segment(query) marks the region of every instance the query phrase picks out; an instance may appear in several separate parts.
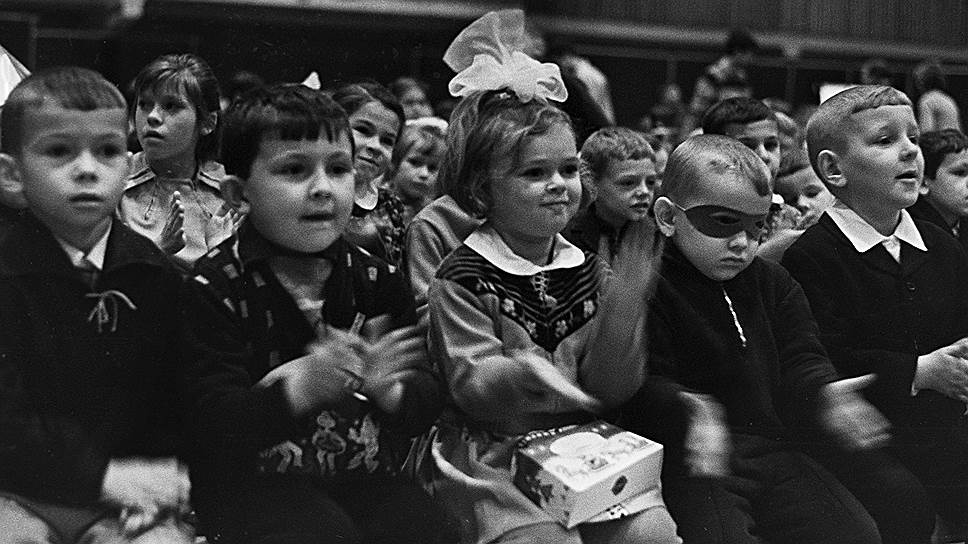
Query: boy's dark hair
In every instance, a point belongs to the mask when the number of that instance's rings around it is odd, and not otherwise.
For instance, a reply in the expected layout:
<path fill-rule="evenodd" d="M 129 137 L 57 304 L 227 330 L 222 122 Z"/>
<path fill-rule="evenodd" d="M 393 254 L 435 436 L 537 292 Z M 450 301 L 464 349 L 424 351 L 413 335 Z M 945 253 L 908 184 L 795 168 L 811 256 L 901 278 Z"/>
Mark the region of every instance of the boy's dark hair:
<path fill-rule="evenodd" d="M 910 99 L 902 92 L 892 87 L 875 85 L 860 85 L 839 92 L 818 106 L 817 110 L 813 113 L 807 123 L 806 134 L 810 163 L 819 177 L 826 183 L 824 177 L 817 164 L 817 157 L 821 150 L 828 149 L 839 152 L 844 142 L 844 135 L 848 129 L 845 125 L 853 114 L 884 106 L 898 105 L 903 106 L 912 106 Z"/>
<path fill-rule="evenodd" d="M 771 194 L 769 169 L 757 155 L 737 140 L 721 135 L 700 134 L 687 139 L 673 151 L 668 160 L 660 193 L 677 203 L 683 202 L 705 190 L 701 185 L 707 174 L 730 175 L 748 180 L 759 195 L 764 196 Z"/>
<path fill-rule="evenodd" d="M 916 90 L 922 93 L 932 90 L 938 90 L 943 92 L 947 92 L 947 83 L 944 70 L 940 63 L 936 60 L 928 60 L 918 64 L 914 69 L 912 73 Z"/>
<path fill-rule="evenodd" d="M 638 160 L 647 159 L 655 161 L 655 154 L 646 136 L 638 131 L 622 127 L 607 127 L 598 130 L 587 138 L 581 149 L 581 180 L 584 187 L 590 189 L 594 189 L 612 161 Z"/>
<path fill-rule="evenodd" d="M 349 117 L 366 104 L 372 102 L 378 102 L 396 115 L 399 123 L 399 132 L 402 132 L 405 121 L 405 116 L 403 108 L 396 96 L 381 84 L 370 81 L 365 81 L 345 85 L 338 88 L 331 94 L 333 98 L 346 112 Z"/>
<path fill-rule="evenodd" d="M 225 84 L 223 96 L 227 98 L 230 102 L 249 91 L 259 87 L 265 86 L 265 82 L 261 76 L 250 71 L 241 70 L 234 73 Z"/>
<path fill-rule="evenodd" d="M 485 217 L 492 206 L 491 182 L 497 176 L 507 175 L 507 172 L 496 172 L 494 165 L 500 157 L 512 157 L 511 169 L 516 168 L 520 161 L 520 150 L 526 138 L 543 134 L 558 124 L 565 126 L 574 134 L 574 128 L 568 114 L 549 102 L 537 99 L 523 103 L 512 93 L 503 91 L 477 91 L 462 98 L 453 112 L 446 136 L 447 143 L 438 175 L 438 184 L 442 194 L 450 195 L 467 214 L 477 217 Z M 583 190 L 583 202 L 587 196 Z"/>
<path fill-rule="evenodd" d="M 705 113 L 702 120 L 702 126 L 703 134 L 714 134 L 725 135 L 726 126 L 730 124 L 747 124 L 759 121 L 768 120 L 776 121 L 776 117 L 773 111 L 764 103 L 757 99 L 746 97 L 731 97 L 714 104 Z"/>
<path fill-rule="evenodd" d="M 134 95 L 130 104 L 129 115 L 133 120 L 141 97 L 147 92 L 157 93 L 170 89 L 187 98 L 196 110 L 197 123 L 220 111 L 220 90 L 218 81 L 209 65 L 201 58 L 193 53 L 163 55 L 153 60 L 143 68 L 136 77 L 134 83 Z M 200 161 L 213 160 L 218 150 L 219 128 L 218 116 L 211 132 L 200 136 L 196 148 L 196 158 Z"/>
<path fill-rule="evenodd" d="M 22 80 L 10 93 L 3 107 L 3 113 L 0 117 L 0 133 L 2 133 L 1 151 L 16 156 L 22 151 L 23 137 L 25 132 L 24 119 L 27 112 L 41 107 L 45 104 L 52 104 L 68 110 L 89 111 L 100 109 L 126 109 L 126 102 L 120 90 L 96 71 L 78 67 L 55 67 L 36 72 Z"/>
<path fill-rule="evenodd" d="M 258 154 L 261 143 L 267 138 L 290 140 L 317 139 L 324 134 L 330 141 L 335 141 L 341 135 L 346 135 L 352 148 L 353 143 L 346 113 L 334 100 L 324 93 L 299 84 L 280 84 L 255 89 L 238 98 L 225 113 L 223 124 L 222 146 L 220 159 L 227 173 L 246 179 L 250 176 L 252 163 Z"/>
<path fill-rule="evenodd" d="M 958 153 L 968 148 L 968 137 L 957 129 L 945 129 L 937 131 L 931 131 L 921 134 L 918 142 L 924 157 L 924 177 L 935 180 L 937 176 L 937 170 L 947 155 Z"/>

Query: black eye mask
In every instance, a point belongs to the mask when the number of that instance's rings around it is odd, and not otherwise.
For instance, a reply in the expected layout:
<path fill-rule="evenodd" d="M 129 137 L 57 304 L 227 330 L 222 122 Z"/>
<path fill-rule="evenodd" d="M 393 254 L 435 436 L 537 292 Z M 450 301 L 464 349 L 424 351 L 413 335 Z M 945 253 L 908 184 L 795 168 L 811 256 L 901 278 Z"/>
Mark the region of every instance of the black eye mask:
<path fill-rule="evenodd" d="M 766 226 L 767 214 L 757 215 L 751 215 L 726 207 L 714 205 L 705 205 L 695 206 L 687 209 L 675 204 L 686 216 L 690 223 L 702 234 L 715 238 L 728 238 L 742 231 L 746 232 L 755 239 L 759 238 Z"/>

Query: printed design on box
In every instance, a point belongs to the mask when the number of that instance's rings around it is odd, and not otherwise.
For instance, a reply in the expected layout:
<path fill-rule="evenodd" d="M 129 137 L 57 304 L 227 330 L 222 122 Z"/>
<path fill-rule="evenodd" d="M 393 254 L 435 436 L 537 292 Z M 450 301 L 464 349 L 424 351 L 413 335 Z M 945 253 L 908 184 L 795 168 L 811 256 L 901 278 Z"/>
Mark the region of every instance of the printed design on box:
<path fill-rule="evenodd" d="M 644 492 L 659 487 L 663 446 L 603 421 L 590 424 L 528 433 L 519 443 L 515 455 L 514 482 L 528 498 L 568 528 L 593 518 L 597 521 L 604 514 L 605 519 L 629 514 L 629 504 L 633 504 L 636 512 L 653 505 L 654 499 L 637 499 Z"/>

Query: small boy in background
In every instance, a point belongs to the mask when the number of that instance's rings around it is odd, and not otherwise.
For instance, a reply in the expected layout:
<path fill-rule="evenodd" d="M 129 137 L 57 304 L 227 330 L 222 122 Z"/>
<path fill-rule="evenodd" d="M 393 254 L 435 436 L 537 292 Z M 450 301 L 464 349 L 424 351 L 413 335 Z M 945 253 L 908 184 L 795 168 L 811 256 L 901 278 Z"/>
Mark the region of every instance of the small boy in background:
<path fill-rule="evenodd" d="M 301 85 L 280 85 L 253 91 L 234 103 L 225 114 L 222 157 L 228 175 L 222 188 L 234 204 L 248 203 L 250 211 L 238 234 L 238 248 L 228 239 L 196 263 L 197 306 L 186 313 L 186 327 L 191 337 L 192 366 L 183 379 L 195 429 L 196 455 L 192 469 L 197 510 L 206 535 L 231 541 L 297 543 L 336 540 L 343 542 L 434 542 L 443 518 L 420 489 L 398 476 L 412 437 L 428 429 L 440 411 L 440 385 L 426 362 L 425 332 L 417 326 L 413 298 L 401 273 L 343 238 L 354 202 L 353 141 L 345 111 L 328 96 Z"/>
<path fill-rule="evenodd" d="M 878 542 L 876 527 L 862 506 L 830 474 L 796 448 L 794 425 L 815 424 L 848 448 L 865 449 L 879 447 L 887 438 L 884 420 L 854 390 L 862 385 L 857 381 L 840 381 L 817 336 L 817 328 L 802 290 L 780 266 L 757 257 L 757 246 L 771 205 L 770 172 L 756 155 L 736 140 L 718 135 L 699 135 L 686 140 L 670 156 L 661 194 L 653 206 L 657 225 L 667 238 L 658 288 L 649 306 L 647 346 L 649 373 L 679 384 L 687 392 L 711 398 L 724 414 L 726 428 L 711 436 L 726 435 L 733 446 L 724 448 L 723 441 L 702 442 L 703 425 L 693 424 L 684 438 L 672 436 L 667 422 L 649 419 L 657 402 L 643 393 L 626 406 L 621 424 L 667 445 L 662 491 L 684 541 L 694 543 L 795 542 L 799 543 Z M 715 451 L 727 459 L 700 461 Z"/>
<path fill-rule="evenodd" d="M 909 98 L 896 89 L 882 86 L 859 86 L 840 92 L 819 106 L 806 127 L 811 166 L 838 200 L 786 251 L 782 263 L 804 288 L 820 328 L 820 336 L 836 368 L 846 376 L 874 374 L 878 377 L 864 394 L 890 420 L 894 435 L 888 450 L 904 466 L 896 467 L 894 481 L 917 479 L 926 490 L 940 518 L 939 536 L 965 538 L 968 514 L 968 420 L 964 417 L 968 386 L 968 262 L 956 239 L 934 225 L 913 220 L 906 209 L 918 199 L 924 164 L 918 141 L 918 127 Z M 870 473 L 885 467 L 852 460 L 828 464 L 880 522 L 891 518 L 877 512 L 905 501 L 913 502 L 924 491 L 889 492 L 871 483 Z M 922 527 L 924 516 L 902 516 L 911 529 Z M 927 537 L 914 535 L 884 542 L 925 542 Z M 934 514 L 928 516 L 928 535 L 933 524 Z"/>
<path fill-rule="evenodd" d="M 968 249 L 968 222 L 963 226 L 960 221 L 968 215 L 968 137 L 955 128 L 923 133 L 918 140 L 924 159 L 924 175 L 918 201 L 907 210 L 914 219 L 932 223 L 955 236 L 959 241 L 962 247 Z"/>
<path fill-rule="evenodd" d="M 777 118 L 773 111 L 760 100 L 747 97 L 733 97 L 721 101 L 710 108 L 703 117 L 702 124 L 703 134 L 714 134 L 723 135 L 737 140 L 750 149 L 767 165 L 770 173 L 770 187 L 772 188 L 780 167 L 781 155 L 779 129 Z"/>
<path fill-rule="evenodd" d="M 606 127 L 591 134 L 581 148 L 580 174 L 583 190 L 588 192 L 593 202 L 573 219 L 563 235 L 580 248 L 597 254 L 606 266 L 611 263 L 620 245 L 622 233 L 628 222 L 647 220 L 650 212 L 657 177 L 654 153 L 645 136 L 631 129 L 619 127 Z"/>
<path fill-rule="evenodd" d="M 0 420 L 0 524 L 5 542 L 193 542 L 193 531 L 180 520 L 188 505 L 188 473 L 176 458 L 180 423 L 176 400 L 180 275 L 160 250 L 114 217 L 130 166 L 126 150 L 126 103 L 121 93 L 98 73 L 78 67 L 36 72 L 18 84 L 3 107 L 0 179 L 4 192 L 26 203 L 30 212 L 17 219 L 0 245 Z"/>

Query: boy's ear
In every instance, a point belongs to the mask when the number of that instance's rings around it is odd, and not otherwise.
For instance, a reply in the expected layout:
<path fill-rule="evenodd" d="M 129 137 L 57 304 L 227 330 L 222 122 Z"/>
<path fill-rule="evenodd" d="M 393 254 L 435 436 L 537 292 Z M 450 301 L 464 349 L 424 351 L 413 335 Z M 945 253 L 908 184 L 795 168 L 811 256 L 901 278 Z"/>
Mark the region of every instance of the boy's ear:
<path fill-rule="evenodd" d="M 244 194 L 244 183 L 241 177 L 233 175 L 226 175 L 220 182 L 220 191 L 222 196 L 229 204 L 233 208 L 237 210 L 241 209 L 247 205 Z"/>
<path fill-rule="evenodd" d="M 843 187 L 847 185 L 847 180 L 844 176 L 839 164 L 840 159 L 836 152 L 828 149 L 824 149 L 817 154 L 817 165 L 820 172 L 822 181 L 833 187 Z"/>
<path fill-rule="evenodd" d="M 12 156 L 4 153 L 0 153 L 0 203 L 19 209 L 27 207 L 27 202 L 24 196 L 24 188 L 20 169 L 18 161 Z"/>
<path fill-rule="evenodd" d="M 664 236 L 669 237 L 673 236 L 675 232 L 675 218 L 676 206 L 669 198 L 662 196 L 655 201 L 653 207 L 656 223 L 660 231 Z"/>

